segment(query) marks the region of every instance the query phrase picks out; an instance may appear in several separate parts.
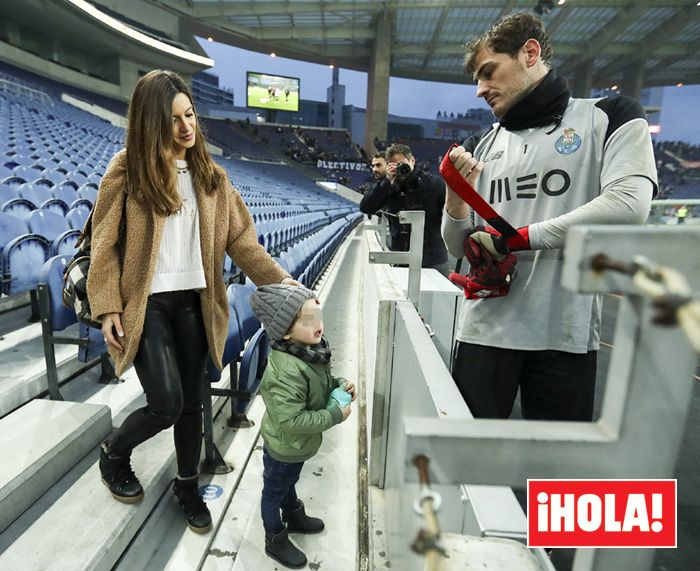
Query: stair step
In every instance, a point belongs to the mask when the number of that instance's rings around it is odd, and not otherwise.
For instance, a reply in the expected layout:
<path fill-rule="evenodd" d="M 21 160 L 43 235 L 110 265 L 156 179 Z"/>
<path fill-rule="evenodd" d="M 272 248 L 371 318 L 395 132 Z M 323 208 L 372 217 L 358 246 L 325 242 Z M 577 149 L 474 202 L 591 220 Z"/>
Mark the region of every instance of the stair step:
<path fill-rule="evenodd" d="M 6 546 L 5 551 L 0 554 L 0 569 L 44 570 L 51 569 L 70 569 L 111 570 L 147 520 L 177 472 L 172 428 L 158 434 L 135 449 L 132 455 L 132 466 L 145 491 L 144 499 L 136 504 L 125 504 L 115 501 L 101 481 L 97 459 L 97 453 L 94 449 L 92 464 L 75 466 L 74 470 L 79 474 L 67 474 L 76 480 L 62 490 L 60 496 L 45 506 L 43 511 L 36 511 L 19 520 L 5 532 L 7 537 L 0 536 L 0 551 Z M 215 415 L 227 402 L 225 397 L 215 397 L 212 404 Z M 216 386 L 224 388 L 231 385 L 227 370 Z M 136 383 L 137 379 L 127 372 L 127 382 Z M 72 530 L 71 541 L 66 541 L 66 530 Z M 227 406 L 223 412 L 226 417 L 229 411 Z M 118 395 L 116 390 L 108 400 Z M 116 384 L 115 389 L 125 388 Z"/>
<path fill-rule="evenodd" d="M 150 513 L 171 479 L 176 461 L 172 440 L 172 428 L 159 434 L 135 449 L 132 455 L 132 465 L 145 490 L 144 500 L 136 504 L 126 504 L 115 501 L 101 480 L 97 461 L 46 511 L 37 518 L 0 556 L 0 569 L 74 569 L 109 570 L 119 558 Z M 65 537 L 70 529 L 70 538 Z"/>
<path fill-rule="evenodd" d="M 37 331 L 33 325 L 24 328 L 10 338 L 0 343 L 0 360 L 3 364 L 0 374 L 0 417 L 30 401 L 48 389 L 46 374 L 46 365 L 44 357 L 43 341 L 39 331 L 39 336 L 31 336 Z M 86 364 L 77 360 L 77 347 L 73 345 L 56 345 L 55 350 L 59 379 L 64 379 L 85 368 Z M 77 335 L 77 324 L 65 330 L 65 336 Z"/>
<path fill-rule="evenodd" d="M 111 415 L 107 406 L 57 401 L 35 400 L 25 405 L 10 415 L 0 420 L 0 500 L 0 532 L 7 527 L 104 438 L 112 431 Z"/>
<path fill-rule="evenodd" d="M 144 527 L 115 567 L 113 571 L 131 571 L 138 568 L 167 570 L 198 569 L 208 555 L 210 547 L 215 537 L 215 530 L 219 528 L 228 512 L 229 503 L 236 493 L 240 480 L 246 470 L 248 460 L 258 437 L 264 406 L 259 395 L 249 409 L 248 417 L 255 422 L 255 426 L 233 432 L 225 425 L 228 409 L 216 420 L 214 427 L 218 446 L 225 460 L 235 468 L 231 473 L 214 475 L 204 474 L 200 476 L 200 487 L 206 485 L 210 497 L 205 499 L 212 515 L 213 529 L 209 534 L 195 534 L 188 529 L 173 494 L 165 494 Z M 258 487 L 261 481 L 258 476 L 257 481 Z"/>

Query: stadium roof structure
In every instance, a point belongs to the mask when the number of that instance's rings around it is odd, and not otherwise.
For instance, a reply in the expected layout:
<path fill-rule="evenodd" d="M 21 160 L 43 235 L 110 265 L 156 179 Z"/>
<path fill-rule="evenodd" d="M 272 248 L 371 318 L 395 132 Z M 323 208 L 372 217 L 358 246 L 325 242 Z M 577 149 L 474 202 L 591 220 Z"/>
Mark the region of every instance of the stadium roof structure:
<path fill-rule="evenodd" d="M 700 6 L 696 0 L 634 0 L 622 1 L 600 0 L 442 0 L 438 1 L 396 0 L 377 1 L 365 0 L 320 1 L 312 0 L 149 0 L 179 14 L 192 33 L 258 51 L 274 51 L 277 55 L 360 70 L 368 70 L 378 22 L 384 15 L 391 21 L 391 76 L 461 83 L 472 80 L 464 76 L 462 62 L 465 42 L 479 35 L 500 16 L 518 10 L 533 10 L 539 7 L 554 45 L 555 65 L 562 75 L 570 77 L 582 65 L 589 65 L 593 86 L 608 87 L 621 81 L 625 72 L 631 67 L 643 72 L 643 86 L 700 83 Z"/>

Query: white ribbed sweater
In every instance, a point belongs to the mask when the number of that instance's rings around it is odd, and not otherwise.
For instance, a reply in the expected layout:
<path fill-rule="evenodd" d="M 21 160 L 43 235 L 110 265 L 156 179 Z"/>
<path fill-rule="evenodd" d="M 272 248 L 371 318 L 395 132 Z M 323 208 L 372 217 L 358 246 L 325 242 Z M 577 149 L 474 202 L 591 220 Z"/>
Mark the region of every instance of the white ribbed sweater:
<path fill-rule="evenodd" d="M 202 261 L 200 240 L 199 217 L 196 194 L 187 162 L 183 160 L 176 160 L 177 172 L 177 188 L 182 201 L 182 208 L 178 213 L 168 216 L 165 222 L 156 265 L 155 273 L 151 287 L 151 293 L 207 288 Z"/>

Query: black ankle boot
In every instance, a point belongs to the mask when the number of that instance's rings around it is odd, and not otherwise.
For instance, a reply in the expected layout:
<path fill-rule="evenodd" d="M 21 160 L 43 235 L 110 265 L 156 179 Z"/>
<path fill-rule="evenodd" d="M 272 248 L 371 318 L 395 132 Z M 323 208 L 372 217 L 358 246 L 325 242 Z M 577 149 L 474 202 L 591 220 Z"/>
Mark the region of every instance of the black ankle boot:
<path fill-rule="evenodd" d="M 304 553 L 299 549 L 289 540 L 287 526 L 283 530 L 275 535 L 268 535 L 266 532 L 265 547 L 266 554 L 288 568 L 301 568 L 306 565 L 307 559 Z"/>
<path fill-rule="evenodd" d="M 142 499 L 144 495 L 143 489 L 139 481 L 135 475 L 130 465 L 130 456 L 122 457 L 110 454 L 107 443 L 102 443 L 100 452 L 99 466 L 102 478 L 102 482 L 106 485 L 115 499 L 124 503 L 133 503 Z"/>
<path fill-rule="evenodd" d="M 298 500 L 297 506 L 294 510 L 286 511 L 282 510 L 282 519 L 287 523 L 288 531 L 309 534 L 318 533 L 322 531 L 325 526 L 323 520 L 306 515 L 304 504 L 301 500 Z"/>
<path fill-rule="evenodd" d="M 197 477 L 186 479 L 182 479 L 178 477 L 174 479 L 173 490 L 185 515 L 187 523 L 191 530 L 197 533 L 206 533 L 211 529 L 212 525 L 211 515 L 205 503 L 199 494 Z"/>

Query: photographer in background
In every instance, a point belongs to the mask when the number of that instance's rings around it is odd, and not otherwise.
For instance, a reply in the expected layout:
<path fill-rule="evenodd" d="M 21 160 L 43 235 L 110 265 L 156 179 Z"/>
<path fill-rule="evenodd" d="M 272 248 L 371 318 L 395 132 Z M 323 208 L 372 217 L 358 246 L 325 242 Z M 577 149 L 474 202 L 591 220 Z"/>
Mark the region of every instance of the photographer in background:
<path fill-rule="evenodd" d="M 371 190 L 367 192 L 360 203 L 360 210 L 364 213 L 373 215 L 380 210 L 388 215 L 390 238 L 389 248 L 393 251 L 408 251 L 410 243 L 410 226 L 399 223 L 397 213 L 404 210 L 425 211 L 425 220 L 422 267 L 436 269 L 446 276 L 448 275 L 447 251 L 440 233 L 445 196 L 442 179 L 436 176 L 415 170 L 415 159 L 409 147 L 402 144 L 393 144 L 386 151 L 387 168 L 385 178 L 379 180 Z"/>

